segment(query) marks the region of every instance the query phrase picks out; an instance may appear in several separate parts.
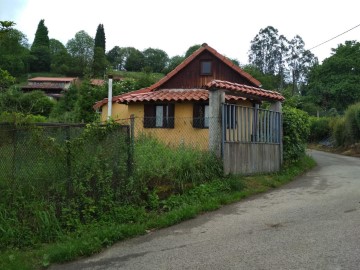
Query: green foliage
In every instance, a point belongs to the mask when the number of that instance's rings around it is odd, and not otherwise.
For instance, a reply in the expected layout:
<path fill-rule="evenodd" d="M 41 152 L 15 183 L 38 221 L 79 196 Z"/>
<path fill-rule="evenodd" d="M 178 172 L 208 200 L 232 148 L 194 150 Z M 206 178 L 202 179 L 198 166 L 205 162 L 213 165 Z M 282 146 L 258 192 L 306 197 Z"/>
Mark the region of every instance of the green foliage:
<path fill-rule="evenodd" d="M 35 123 L 46 122 L 46 117 L 39 115 L 25 114 L 17 112 L 11 112 L 13 113 L 7 112 L 2 112 L 0 115 L 0 123 L 12 123 L 16 125 L 21 124 L 26 124 Z"/>
<path fill-rule="evenodd" d="M 14 112 L 18 112 L 26 114 L 30 114 L 48 116 L 50 113 L 55 102 L 47 97 L 42 91 L 32 91 L 28 93 L 24 93 L 16 88 L 11 88 L 6 91 L 1 93 L 0 94 L 0 111 Z"/>
<path fill-rule="evenodd" d="M 11 76 L 9 72 L 0 68 L 0 92 L 5 91 L 3 90 L 7 89 L 15 83 L 15 78 Z"/>
<path fill-rule="evenodd" d="M 306 142 L 307 142 L 310 131 L 310 127 L 309 118 L 308 114 L 301 110 L 290 107 L 284 106 L 283 111 L 283 152 L 285 162 L 293 162 L 301 158 L 305 153 Z"/>
<path fill-rule="evenodd" d="M 155 72 L 158 73 L 163 72 L 163 71 L 167 65 L 169 60 L 169 58 L 166 52 L 162 50 L 158 49 L 149 48 L 143 51 L 144 59 L 144 67 L 149 69 L 151 72 Z"/>
<path fill-rule="evenodd" d="M 312 142 L 318 142 L 325 139 L 328 139 L 331 135 L 330 118 L 324 117 L 319 117 L 321 118 L 315 117 L 310 117 L 310 130 L 309 141 Z"/>
<path fill-rule="evenodd" d="M 117 207 L 118 203 L 125 202 L 127 167 L 128 162 L 127 155 L 126 137 L 117 125 L 111 124 L 106 126 L 90 125 L 82 132 L 75 129 L 46 129 L 24 125 L 15 132 L 13 127 L 7 132 L 2 131 L 1 137 L 0 157 L 2 161 L 0 177 L 0 187 L 5 193 L 0 199 L 0 249 L 7 247 L 24 247 L 53 241 L 62 236 L 64 232 L 78 228 L 81 224 L 85 224 L 104 218 L 107 213 L 116 211 L 116 216 L 125 215 L 124 211 Z"/>
<path fill-rule="evenodd" d="M 44 23 L 44 19 L 40 20 L 40 21 L 38 25 L 33 44 L 32 44 L 30 53 L 32 57 L 30 60 L 30 70 L 33 72 L 37 72 L 50 71 L 51 58 L 50 55 L 50 43 L 48 35 L 48 30 Z"/>
<path fill-rule="evenodd" d="M 29 52 L 27 39 L 23 33 L 15 29 L 10 29 L 0 33 L 0 68 L 7 71 L 14 76 L 18 76 L 25 73 L 27 71 L 29 56 Z"/>
<path fill-rule="evenodd" d="M 106 40 L 105 35 L 104 28 L 103 24 L 99 24 L 96 33 L 94 45 L 94 49 L 93 66 L 92 65 L 93 71 L 93 75 L 96 77 L 103 77 L 105 73 L 106 67 L 108 65 L 105 53 Z"/>
<path fill-rule="evenodd" d="M 360 43 L 353 41 L 346 41 L 345 44 L 340 44 L 337 48 L 333 50 L 333 54 L 329 58 L 325 59 L 321 65 L 317 65 L 310 71 L 309 84 L 306 90 L 308 94 L 316 104 L 325 110 L 329 110 L 331 108 L 336 108 L 339 112 L 343 112 L 350 104 L 360 101 L 360 60 Z"/>
<path fill-rule="evenodd" d="M 134 178 L 145 186 L 151 190 L 159 186 L 173 186 L 176 190 L 183 191 L 189 184 L 194 185 L 200 184 L 222 175 L 222 171 L 221 162 L 212 154 L 183 146 L 175 149 L 175 151 L 156 139 L 154 138 L 143 137 L 138 139 L 135 146 L 136 168 Z"/>
<path fill-rule="evenodd" d="M 344 116 L 340 118 L 335 118 L 333 125 L 333 135 L 338 146 L 348 146 L 352 144 L 356 143 L 360 141 L 360 103 L 356 103 L 348 107 L 346 111 Z"/>
<path fill-rule="evenodd" d="M 97 28 L 97 29 L 94 42 L 94 46 L 95 48 L 97 47 L 102 48 L 103 52 L 105 52 L 106 48 L 106 41 L 104 28 L 103 24 L 99 24 Z"/>
<path fill-rule="evenodd" d="M 182 56 L 177 55 L 169 59 L 167 67 L 162 71 L 166 74 L 170 72 L 176 68 L 179 64 L 183 62 L 185 58 Z"/>
<path fill-rule="evenodd" d="M 243 70 L 251 75 L 262 83 L 262 87 L 265 89 L 273 90 L 278 89 L 280 84 L 281 84 L 281 78 L 279 75 L 265 74 L 257 67 L 253 65 L 247 65 L 243 67 Z"/>
<path fill-rule="evenodd" d="M 127 71 L 140 71 L 144 68 L 144 64 L 145 58 L 142 52 L 134 48 L 128 48 L 128 53 L 124 67 Z"/>
<path fill-rule="evenodd" d="M 89 34 L 82 30 L 75 34 L 75 37 L 68 41 L 66 47 L 71 57 L 71 66 L 70 64 L 69 74 L 77 76 L 84 76 L 85 74 L 89 74 L 93 62 L 94 48 L 94 40 Z"/>
<path fill-rule="evenodd" d="M 70 56 L 65 47 L 61 42 L 55 39 L 50 39 L 49 48 L 50 48 L 51 66 L 51 72 L 56 73 L 63 74 L 67 74 L 69 71 L 70 60 Z"/>
<path fill-rule="evenodd" d="M 186 58 L 190 56 L 192 54 L 197 50 L 202 47 L 201 46 L 200 44 L 196 44 L 188 48 L 186 52 L 184 57 Z"/>

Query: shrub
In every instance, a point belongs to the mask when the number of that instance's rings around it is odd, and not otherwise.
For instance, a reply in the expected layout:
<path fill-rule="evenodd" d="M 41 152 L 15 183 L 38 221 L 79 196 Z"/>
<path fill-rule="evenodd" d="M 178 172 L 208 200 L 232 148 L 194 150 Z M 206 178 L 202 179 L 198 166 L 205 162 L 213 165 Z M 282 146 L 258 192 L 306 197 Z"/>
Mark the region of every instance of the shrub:
<path fill-rule="evenodd" d="M 283 109 L 283 144 L 284 162 L 293 162 L 297 160 L 302 157 L 305 153 L 305 148 L 308 137 L 310 132 L 310 128 L 309 117 L 307 113 L 298 109 L 286 106 Z"/>
<path fill-rule="evenodd" d="M 310 122 L 310 130 L 309 141 L 312 142 L 318 142 L 324 139 L 328 139 L 331 135 L 330 118 L 324 117 L 316 118 L 318 117 L 311 117 L 309 118 Z"/>
<path fill-rule="evenodd" d="M 341 118 L 336 118 L 331 124 L 334 138 L 337 146 L 347 146 L 359 142 L 360 138 L 360 103 L 356 103 L 348 107 L 346 111 L 345 110 L 345 115 Z"/>

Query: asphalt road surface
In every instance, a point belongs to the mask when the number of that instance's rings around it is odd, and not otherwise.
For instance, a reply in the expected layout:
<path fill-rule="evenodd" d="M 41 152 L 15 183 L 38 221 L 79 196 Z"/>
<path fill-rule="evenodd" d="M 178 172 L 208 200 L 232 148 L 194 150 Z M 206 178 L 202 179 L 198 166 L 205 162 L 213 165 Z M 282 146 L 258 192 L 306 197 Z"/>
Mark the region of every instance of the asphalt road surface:
<path fill-rule="evenodd" d="M 71 263 L 51 267 L 52 270 L 62 269 L 66 270 L 115 269 L 217 269 L 330 269 L 360 269 L 360 159 L 314 151 L 309 151 L 319 164 L 316 168 L 283 187 L 222 208 L 216 211 L 202 215 L 186 222 L 117 244 L 98 255 Z"/>

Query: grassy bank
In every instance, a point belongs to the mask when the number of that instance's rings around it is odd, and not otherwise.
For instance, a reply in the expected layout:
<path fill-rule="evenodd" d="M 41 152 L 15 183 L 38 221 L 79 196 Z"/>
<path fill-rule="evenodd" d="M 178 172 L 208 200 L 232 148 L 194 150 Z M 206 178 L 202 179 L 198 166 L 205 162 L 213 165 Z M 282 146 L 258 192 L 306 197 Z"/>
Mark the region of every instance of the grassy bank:
<path fill-rule="evenodd" d="M 28 250 L 3 250 L 0 255 L 0 269 L 42 269 L 53 263 L 60 263 L 96 253 L 118 241 L 143 234 L 150 230 L 166 227 L 194 217 L 203 212 L 217 209 L 223 205 L 235 202 L 250 196 L 285 184 L 304 172 L 315 166 L 315 161 L 306 156 L 297 162 L 283 167 L 279 173 L 264 175 L 241 177 L 234 176 L 215 180 L 200 184 L 180 194 L 174 194 L 162 200 L 155 191 L 149 199 L 151 203 L 147 206 L 125 205 L 117 209 L 113 214 L 116 218 L 109 220 L 104 219 L 96 223 L 81 226 L 76 231 L 62 236 L 55 243 L 39 245 Z"/>

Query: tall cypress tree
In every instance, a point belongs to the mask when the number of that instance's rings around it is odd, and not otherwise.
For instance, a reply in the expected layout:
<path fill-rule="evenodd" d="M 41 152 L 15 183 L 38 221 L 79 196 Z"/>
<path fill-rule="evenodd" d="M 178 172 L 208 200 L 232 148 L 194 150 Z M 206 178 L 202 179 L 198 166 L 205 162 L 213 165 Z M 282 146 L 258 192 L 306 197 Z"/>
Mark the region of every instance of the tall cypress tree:
<path fill-rule="evenodd" d="M 99 24 L 96 32 L 95 41 L 94 51 L 93 68 L 93 72 L 94 76 L 99 77 L 103 76 L 107 65 L 107 62 L 105 53 L 106 41 L 104 28 L 103 24 Z"/>
<path fill-rule="evenodd" d="M 31 47 L 31 52 L 30 52 L 32 57 L 30 60 L 30 70 L 34 72 L 41 72 L 45 71 L 46 72 L 50 71 L 51 58 L 50 55 L 50 43 L 48 34 L 48 30 L 44 23 L 43 19 L 39 22 L 38 26 L 37 31 L 36 30 L 34 41 Z"/>

